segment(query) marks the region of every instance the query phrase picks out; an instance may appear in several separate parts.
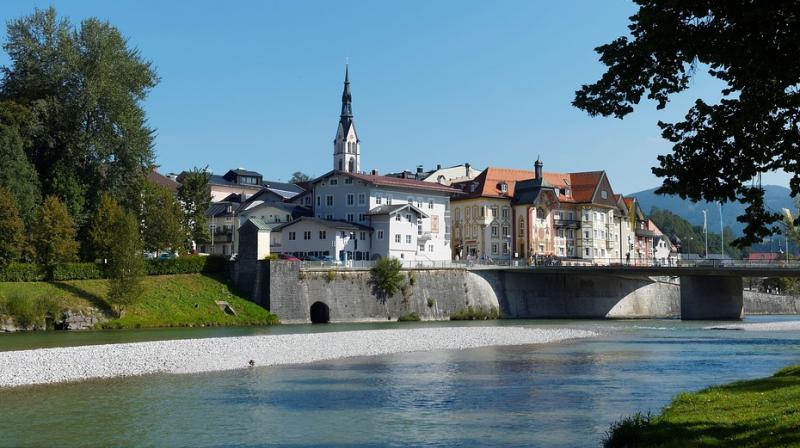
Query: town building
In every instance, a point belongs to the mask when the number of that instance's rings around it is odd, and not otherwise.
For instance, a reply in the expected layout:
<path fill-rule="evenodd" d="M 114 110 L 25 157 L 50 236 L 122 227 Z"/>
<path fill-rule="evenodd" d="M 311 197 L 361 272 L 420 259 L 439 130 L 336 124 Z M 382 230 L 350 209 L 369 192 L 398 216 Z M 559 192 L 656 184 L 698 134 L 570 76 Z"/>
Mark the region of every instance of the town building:
<path fill-rule="evenodd" d="M 350 92 L 349 70 L 346 70 L 341 113 L 334 141 L 333 170 L 309 182 L 309 191 L 295 196 L 290 202 L 300 205 L 310 204 L 314 215 L 287 223 L 272 229 L 272 241 L 283 252 L 301 256 L 328 256 L 342 260 L 373 260 L 383 257 L 390 257 L 417 262 L 442 261 L 451 259 L 450 239 L 450 196 L 459 192 L 447 186 L 415 179 L 378 175 L 374 170 L 371 174 L 361 173 L 361 150 L 352 112 L 352 96 Z"/>

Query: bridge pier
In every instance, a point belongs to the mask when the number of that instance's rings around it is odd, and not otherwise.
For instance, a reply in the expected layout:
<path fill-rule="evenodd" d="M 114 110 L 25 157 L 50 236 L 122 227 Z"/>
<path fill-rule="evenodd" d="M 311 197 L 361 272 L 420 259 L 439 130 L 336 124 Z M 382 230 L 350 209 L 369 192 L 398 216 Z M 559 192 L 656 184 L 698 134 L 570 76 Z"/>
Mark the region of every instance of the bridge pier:
<path fill-rule="evenodd" d="M 738 276 L 707 276 L 700 275 L 696 276 L 680 276 L 681 320 L 741 320 L 744 314 L 743 297 L 743 278 Z"/>

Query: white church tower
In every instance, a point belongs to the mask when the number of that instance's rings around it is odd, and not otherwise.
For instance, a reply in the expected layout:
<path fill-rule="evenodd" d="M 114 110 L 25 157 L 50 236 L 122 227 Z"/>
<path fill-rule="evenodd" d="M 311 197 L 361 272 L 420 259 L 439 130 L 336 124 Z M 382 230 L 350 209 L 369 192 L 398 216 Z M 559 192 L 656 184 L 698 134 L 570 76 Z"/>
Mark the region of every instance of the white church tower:
<path fill-rule="evenodd" d="M 350 91 L 349 74 L 348 66 L 346 67 L 344 86 L 342 97 L 342 107 L 339 124 L 334 142 L 334 170 L 344 171 L 354 173 L 360 172 L 360 143 L 357 136 L 353 119 L 352 106 L 352 100 Z"/>

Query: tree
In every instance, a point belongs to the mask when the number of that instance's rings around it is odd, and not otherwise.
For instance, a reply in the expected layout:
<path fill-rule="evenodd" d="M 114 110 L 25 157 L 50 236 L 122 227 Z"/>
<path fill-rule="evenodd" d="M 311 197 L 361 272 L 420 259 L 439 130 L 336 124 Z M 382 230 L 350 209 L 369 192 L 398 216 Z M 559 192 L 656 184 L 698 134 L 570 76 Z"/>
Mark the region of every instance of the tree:
<path fill-rule="evenodd" d="M 77 261 L 77 256 L 79 245 L 75 238 L 76 234 L 75 224 L 63 202 L 54 196 L 48 196 L 37 211 L 34 222 L 31 227 L 30 232 L 31 243 L 34 249 L 36 262 L 50 267 L 56 264 Z"/>
<path fill-rule="evenodd" d="M 393 258 L 381 258 L 375 264 L 370 273 L 370 282 L 372 285 L 373 293 L 377 296 L 380 301 L 385 302 L 387 298 L 392 296 L 398 292 L 405 284 L 405 276 L 401 274 L 402 264 L 400 260 Z"/>
<path fill-rule="evenodd" d="M 185 219 L 182 207 L 172 192 L 164 186 L 149 184 L 143 189 L 142 206 L 142 214 L 141 218 L 144 249 L 153 252 L 173 251 L 184 252 L 188 242 L 188 232 L 185 226 Z"/>
<path fill-rule="evenodd" d="M 293 173 L 291 179 L 290 177 L 289 183 L 296 183 L 307 182 L 311 180 L 310 176 L 302 172 L 298 171 L 297 171 Z"/>
<path fill-rule="evenodd" d="M 75 27 L 66 19 L 58 19 L 53 7 L 43 10 L 36 9 L 32 15 L 8 22 L 5 48 L 11 62 L 10 66 L 2 68 L 3 78 L 0 88 L 0 98 L 12 101 L 30 110 L 38 126 L 26 143 L 25 152 L 39 174 L 44 194 L 60 196 L 79 223 L 99 201 L 100 192 L 107 192 L 121 203 L 134 196 L 138 180 L 146 175 L 146 170 L 153 162 L 153 131 L 147 126 L 145 113 L 140 104 L 159 80 L 150 62 L 143 60 L 137 49 L 130 48 L 118 29 L 106 22 L 91 17 Z"/>
<path fill-rule="evenodd" d="M 103 194 L 96 210 L 90 221 L 88 231 L 86 235 L 86 242 L 88 247 L 89 257 L 94 260 L 109 260 L 112 255 L 115 227 L 124 211 L 117 201 L 107 194 Z"/>
<path fill-rule="evenodd" d="M 651 170 L 664 180 L 657 193 L 676 194 L 684 199 L 728 202 L 737 200 L 749 206 L 739 221 L 746 224 L 744 235 L 733 242 L 740 247 L 751 245 L 779 230 L 773 225 L 781 219 L 779 211 L 767 210 L 764 205 L 764 190 L 751 182 L 761 174 L 781 169 L 793 175 L 790 184 L 793 197 L 800 193 L 800 165 L 796 156 L 800 151 L 800 69 L 796 63 L 800 50 L 800 25 L 797 2 L 793 1 L 754 2 L 747 0 L 678 1 L 670 0 L 635 0 L 640 9 L 630 20 L 630 38 L 624 36 L 596 49 L 608 69 L 598 81 L 577 91 L 573 104 L 591 114 L 624 118 L 645 95 L 663 110 L 672 95 L 690 88 L 691 77 L 702 67 L 713 77 L 725 83 L 720 101 L 715 105 L 698 98 L 683 120 L 677 123 L 658 122 L 663 137 L 673 143 L 673 153 L 657 157 L 660 165 Z"/>
<path fill-rule="evenodd" d="M 135 215 L 129 212 L 122 212 L 117 215 L 112 227 L 113 231 L 110 249 L 110 257 L 107 272 L 109 279 L 108 301 L 112 306 L 120 318 L 124 312 L 125 308 L 137 302 L 144 290 L 142 283 L 142 279 L 145 273 L 145 269 L 138 221 Z"/>
<path fill-rule="evenodd" d="M 197 243 L 206 243 L 210 241 L 210 237 L 207 218 L 205 214 L 210 205 L 211 199 L 210 184 L 209 186 L 210 174 L 205 167 L 203 170 L 196 167 L 191 170 L 181 175 L 180 184 L 178 188 L 178 198 L 183 206 L 186 225 L 190 232 L 191 238 Z"/>
<path fill-rule="evenodd" d="M 7 266 L 10 262 L 17 261 L 20 257 L 25 243 L 24 228 L 23 221 L 19 216 L 16 204 L 11 194 L 7 189 L 0 187 L 0 215 L 0 251 L 0 268 Z"/>
<path fill-rule="evenodd" d="M 19 212 L 26 224 L 31 224 L 35 208 L 40 200 L 40 187 L 38 175 L 24 151 L 24 139 L 21 134 L 19 125 L 13 122 L 15 113 L 20 113 L 21 108 L 16 108 L 9 102 L 0 102 L 0 187 L 4 187 L 13 198 L 18 206 Z"/>

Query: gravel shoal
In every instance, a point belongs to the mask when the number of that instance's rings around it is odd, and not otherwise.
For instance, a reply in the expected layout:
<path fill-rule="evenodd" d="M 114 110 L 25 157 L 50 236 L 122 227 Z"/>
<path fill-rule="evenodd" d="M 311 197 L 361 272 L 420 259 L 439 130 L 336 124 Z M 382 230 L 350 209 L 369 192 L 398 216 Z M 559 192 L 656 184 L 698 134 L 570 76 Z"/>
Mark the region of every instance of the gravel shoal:
<path fill-rule="evenodd" d="M 709 329 L 720 330 L 732 330 L 755 331 L 800 331 L 800 321 L 786 321 L 782 322 L 747 323 L 719 325 L 708 327 Z"/>
<path fill-rule="evenodd" d="M 462 349 L 491 346 L 539 344 L 596 336 L 595 332 L 572 329 L 536 329 L 520 327 L 458 327 L 447 328 L 377 330 L 319 333 L 196 339 L 70 347 L 0 352 L 0 387 L 8 387 L 76 381 L 94 378 L 108 378 L 160 373 L 180 374 L 219 371 L 247 368 L 251 359 L 256 367 L 314 362 L 339 358 L 382 355 L 394 353 L 448 349 Z"/>

